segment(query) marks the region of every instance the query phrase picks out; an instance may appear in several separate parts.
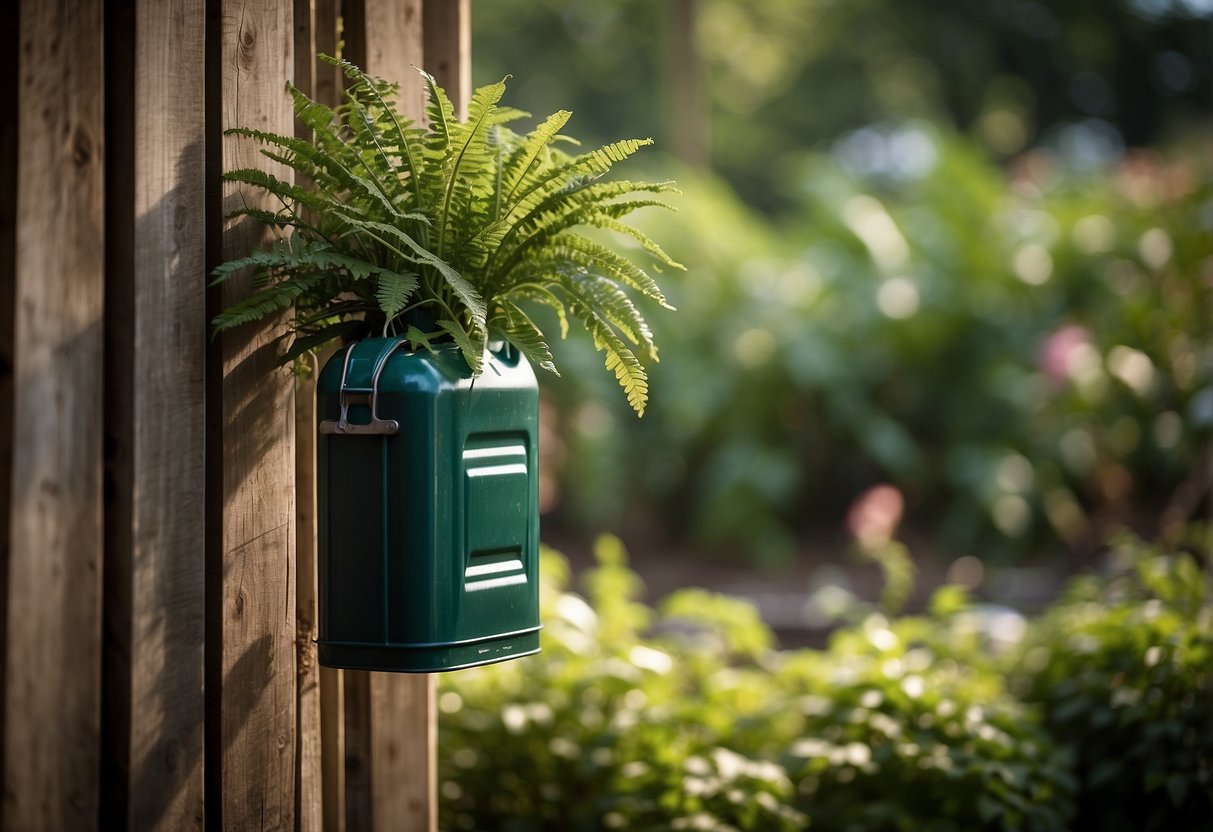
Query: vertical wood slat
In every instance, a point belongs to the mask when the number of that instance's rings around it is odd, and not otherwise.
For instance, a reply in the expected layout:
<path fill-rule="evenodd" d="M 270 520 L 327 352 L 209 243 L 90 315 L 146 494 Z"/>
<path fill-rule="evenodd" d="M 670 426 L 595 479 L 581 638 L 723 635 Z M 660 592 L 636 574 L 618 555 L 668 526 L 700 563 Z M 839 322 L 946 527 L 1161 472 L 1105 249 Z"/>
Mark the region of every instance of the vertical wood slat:
<path fill-rule="evenodd" d="M 353 0 L 343 5 L 346 56 L 371 74 L 400 84 L 399 101 L 401 112 L 412 119 L 420 120 L 424 113 L 424 90 L 415 67 L 424 67 L 422 41 L 422 0 Z"/>
<path fill-rule="evenodd" d="M 444 88 L 455 105 L 460 118 L 465 118 L 467 105 L 471 95 L 471 55 L 470 0 L 428 0 L 424 3 L 423 20 L 423 50 L 426 62 L 425 68 L 434 76 L 438 84 Z"/>
<path fill-rule="evenodd" d="M 104 269 L 102 4 L 97 0 L 68 5 L 27 1 L 20 4 L 17 175 L 14 284 L 12 442 L 3 697 L 3 802 L 0 806 L 0 827 L 10 830 L 96 829 L 98 801 L 102 500 L 101 449 L 103 273 Z"/>
<path fill-rule="evenodd" d="M 344 697 L 342 670 L 317 666 L 319 683 L 319 709 L 322 827 L 327 832 L 344 832 L 346 807 L 345 782 Z M 313 53 L 334 56 L 338 54 L 339 35 L 338 31 L 341 8 L 340 0 L 311 0 Z M 312 55 L 313 97 L 330 106 L 338 105 L 342 87 L 340 69 L 318 61 Z M 300 442 L 300 459 L 306 453 L 314 463 L 315 434 L 314 397 L 315 374 L 312 376 L 306 396 L 312 409 L 306 423 L 312 451 L 304 452 L 304 443 Z M 314 559 L 316 543 L 315 527 L 313 523 L 311 542 Z M 297 419 L 297 441 L 302 434 L 304 421 Z M 316 367 L 322 367 L 326 356 L 320 355 Z M 313 466 L 311 493 L 314 500 L 314 470 Z M 304 482 L 301 477 L 299 487 L 303 495 Z"/>
<path fill-rule="evenodd" d="M 18 122 L 16 118 L 0 120 L 0 787 L 5 783 L 5 702 L 7 689 L 5 680 L 8 583 L 10 548 L 13 420 L 14 390 L 13 384 L 16 271 L 16 233 L 18 162 Z M 19 19 L 17 3 L 0 4 L 0 108 L 7 113 L 18 113 L 18 89 Z M 5 810 L 0 805 L 0 823 Z"/>
<path fill-rule="evenodd" d="M 282 319 L 259 327 L 245 327 L 222 336 L 221 425 L 216 439 L 222 443 L 221 479 L 222 511 L 217 582 L 222 596 L 209 602 L 220 605 L 218 644 L 221 682 L 217 715 L 220 744 L 218 749 L 219 817 L 209 822 L 230 829 L 291 829 L 295 823 L 296 683 L 294 444 L 293 383 L 289 369 L 276 367 L 275 336 L 282 331 Z M 218 129 L 247 126 L 290 135 L 294 118 L 283 86 L 293 71 L 292 5 L 266 0 L 221 0 L 218 90 L 221 97 Z M 257 166 L 285 179 L 290 172 L 262 157 L 253 143 L 212 133 L 208 140 L 222 143 L 223 170 Z M 224 223 L 221 258 L 241 256 L 263 241 L 265 231 L 259 224 L 237 219 Z M 272 206 L 273 200 L 258 190 L 227 183 L 222 188 L 224 214 L 244 205 Z M 221 299 L 226 306 L 249 290 L 248 278 L 225 282 Z"/>
<path fill-rule="evenodd" d="M 106 643 L 105 660 L 106 738 L 102 774 L 107 777 L 102 819 L 105 828 L 184 830 L 202 828 L 203 814 L 204 467 L 203 460 L 205 324 L 203 296 L 203 114 L 195 103 L 203 98 L 203 74 L 163 72 L 174 63 L 200 68 L 204 58 L 202 0 L 165 5 L 144 0 L 110 16 L 109 138 L 115 142 L 109 153 L 106 343 L 106 421 L 111 491 L 106 520 Z"/>
<path fill-rule="evenodd" d="M 433 676 L 345 671 L 345 707 L 347 828 L 352 832 L 363 829 L 431 832 L 437 828 L 437 804 L 435 683 Z M 424 90 L 414 66 L 424 67 L 422 30 L 423 12 L 421 0 L 364 0 L 344 4 L 346 55 L 369 73 L 400 84 L 399 102 L 402 114 L 419 122 L 424 117 Z"/>
<path fill-rule="evenodd" d="M 296 763 L 296 829 L 300 832 L 321 832 L 323 825 L 322 743 L 320 670 L 315 647 L 317 632 L 315 455 L 314 412 L 314 375 L 296 376 L 294 389 L 295 407 L 296 565 L 297 745 Z M 294 0 L 294 60 L 293 83 L 306 94 L 315 98 L 317 69 L 316 53 L 317 29 L 316 0 Z M 311 131 L 297 119 L 294 123 L 296 136 L 311 141 Z M 296 175 L 298 184 L 306 184 L 306 177 Z"/>

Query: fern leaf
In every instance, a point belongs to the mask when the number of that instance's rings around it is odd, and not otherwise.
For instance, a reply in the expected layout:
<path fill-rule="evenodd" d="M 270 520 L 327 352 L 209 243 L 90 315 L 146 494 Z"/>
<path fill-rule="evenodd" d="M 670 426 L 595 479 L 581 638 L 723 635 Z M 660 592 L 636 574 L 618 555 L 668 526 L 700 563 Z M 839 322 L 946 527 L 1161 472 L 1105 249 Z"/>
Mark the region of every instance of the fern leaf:
<path fill-rule="evenodd" d="M 377 85 L 374 79 L 349 61 L 322 54 L 318 57 L 323 61 L 339 68 L 348 77 L 365 89 L 368 95 L 375 100 L 391 125 L 395 139 L 393 143 L 403 159 L 408 178 L 414 192 L 415 204 L 419 205 L 423 204 L 419 172 L 421 168 L 420 161 L 423 152 L 416 137 L 423 134 L 423 130 L 410 133 L 407 128 L 411 121 L 402 119 L 385 95 L 382 85 Z"/>
<path fill-rule="evenodd" d="M 560 235 L 557 240 L 511 270 L 510 277 L 524 283 L 535 273 L 542 273 L 554 269 L 559 270 L 568 265 L 573 265 L 589 273 L 600 275 L 627 286 L 656 301 L 664 307 L 671 308 L 653 278 L 629 260 L 605 246 L 578 235 L 566 232 Z M 511 281 L 507 279 L 504 285 L 509 286 Z"/>
<path fill-rule="evenodd" d="M 468 106 L 468 120 L 451 133 L 444 166 L 446 187 L 442 208 L 439 214 L 437 255 L 442 256 L 447 243 L 448 229 L 455 218 L 455 208 L 457 204 L 467 207 L 470 202 L 471 185 L 480 177 L 482 189 L 488 192 L 491 187 L 491 177 L 489 169 L 492 159 L 487 140 L 493 110 L 505 91 L 505 82 L 479 87 L 473 94 Z M 461 187 L 461 183 L 469 183 L 469 187 Z"/>
<path fill-rule="evenodd" d="M 605 362 L 607 369 L 613 373 L 623 389 L 629 403 L 639 416 L 643 416 L 648 400 L 648 387 L 647 374 L 637 358 L 602 319 L 591 310 L 575 305 L 572 310 L 590 333 L 597 349 L 606 353 Z"/>
<path fill-rule="evenodd" d="M 290 346 L 279 359 L 279 365 L 288 363 L 307 352 L 323 346 L 328 343 L 339 338 L 351 338 L 365 331 L 366 327 L 365 321 L 359 320 L 345 320 L 335 322 L 317 331 L 301 334 L 297 332 Z"/>
<path fill-rule="evenodd" d="M 418 285 L 417 274 L 382 271 L 378 274 L 377 283 L 377 300 L 389 323 L 405 308 L 411 295 L 416 289 Z"/>
<path fill-rule="evenodd" d="M 372 221 L 364 221 L 359 224 L 359 229 L 368 233 L 373 233 L 378 240 L 386 245 L 392 245 L 382 238 L 386 237 L 409 249 L 412 253 L 408 254 L 392 246 L 393 250 L 400 256 L 412 262 L 428 265 L 437 271 L 459 299 L 469 311 L 476 328 L 484 329 L 487 312 L 485 302 L 475 287 L 449 264 L 421 246 L 418 242 L 396 227 Z"/>
<path fill-rule="evenodd" d="M 495 321 L 501 325 L 503 333 L 510 342 L 516 346 L 531 363 L 557 376 L 560 375 L 555 366 L 553 357 L 548 344 L 544 341 L 542 332 L 526 314 L 522 309 L 512 303 L 503 302 L 501 313 Z"/>
<path fill-rule="evenodd" d="M 558 318 L 561 340 L 568 337 L 568 317 L 565 303 L 548 288 L 538 283 L 529 283 L 513 287 L 506 293 L 500 296 L 502 302 L 516 303 L 516 301 L 528 301 L 548 307 L 554 311 Z"/>
<path fill-rule="evenodd" d="M 547 117 L 544 122 L 527 136 L 525 140 L 504 162 L 501 167 L 500 199 L 506 204 L 510 204 L 518 187 L 525 181 L 532 172 L 540 158 L 540 154 L 544 151 L 571 117 L 571 111 L 561 110 Z"/>
<path fill-rule="evenodd" d="M 474 375 L 478 375 L 482 371 L 485 345 L 485 338 L 473 339 L 472 335 L 457 323 L 448 319 L 438 320 L 437 325 L 443 330 L 448 333 L 459 347 Z"/>
<path fill-rule="evenodd" d="M 454 106 L 443 89 L 439 86 L 433 76 L 423 70 L 417 69 L 423 78 L 427 94 L 427 103 L 426 112 L 429 122 L 429 127 L 433 145 L 444 153 L 451 140 L 453 125 L 456 121 Z"/>
<path fill-rule="evenodd" d="M 315 274 L 285 279 L 271 286 L 256 292 L 230 306 L 214 318 L 212 322 L 216 333 L 259 320 L 275 312 L 289 307 L 297 297 L 317 282 Z"/>

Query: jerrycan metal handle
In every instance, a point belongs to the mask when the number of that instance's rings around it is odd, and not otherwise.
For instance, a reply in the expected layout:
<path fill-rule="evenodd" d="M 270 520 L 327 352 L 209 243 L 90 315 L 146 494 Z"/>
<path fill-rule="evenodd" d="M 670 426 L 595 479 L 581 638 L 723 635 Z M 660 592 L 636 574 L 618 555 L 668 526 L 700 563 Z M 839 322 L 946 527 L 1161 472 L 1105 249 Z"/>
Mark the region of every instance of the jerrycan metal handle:
<path fill-rule="evenodd" d="M 375 361 L 370 391 L 363 388 L 348 388 L 347 384 L 350 361 L 353 353 L 360 342 L 351 343 L 344 355 L 339 394 L 339 420 L 322 420 L 319 426 L 319 433 L 324 434 L 347 435 L 396 435 L 400 428 L 399 421 L 392 419 L 379 419 L 377 413 L 378 387 L 380 376 L 390 356 L 405 343 L 405 339 L 396 337 L 381 347 Z M 348 418 L 350 404 L 369 404 L 371 417 L 368 423 L 351 423 Z"/>

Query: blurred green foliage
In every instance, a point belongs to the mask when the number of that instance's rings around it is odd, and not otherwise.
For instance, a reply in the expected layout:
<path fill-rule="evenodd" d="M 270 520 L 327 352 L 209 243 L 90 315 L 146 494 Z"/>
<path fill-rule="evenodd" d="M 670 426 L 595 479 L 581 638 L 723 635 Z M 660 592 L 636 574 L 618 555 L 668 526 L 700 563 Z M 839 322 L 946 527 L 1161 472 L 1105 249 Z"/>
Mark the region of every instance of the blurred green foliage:
<path fill-rule="evenodd" d="M 1088 828 L 1118 832 L 1122 830 L 1207 828 L 1213 818 L 1213 616 L 1209 576 L 1190 558 L 1142 547 L 1127 537 L 1112 551 L 1116 572 L 1111 580 L 1084 579 L 1075 583 L 1061 602 L 1036 623 L 1026 644 L 1015 687 L 1024 691 L 1026 698 L 1043 706 L 1047 729 L 1060 741 L 1074 747 L 1081 791 L 1080 810 Z M 1213 537 L 1207 534 L 1191 543 L 1200 551 L 1213 552 Z"/>
<path fill-rule="evenodd" d="M 556 441 L 563 443 L 563 516 L 603 528 L 648 514 L 702 545 L 720 544 L 776 562 L 792 550 L 804 526 L 836 517 L 859 491 L 876 480 L 892 481 L 906 494 L 910 520 L 944 546 L 999 557 L 1058 544 L 1095 546 L 1110 522 L 1156 522 L 1182 485 L 1205 469 L 1213 425 L 1213 163 L 1141 153 L 1104 174 L 1068 174 L 1043 154 L 1023 158 L 1011 178 L 963 139 L 918 123 L 887 137 L 919 148 L 920 163 L 895 178 L 860 176 L 826 155 L 807 162 L 799 178 L 803 206 L 778 226 L 749 211 L 718 181 L 683 170 L 678 215 L 641 217 L 639 223 L 689 267 L 686 278 L 668 282 L 677 313 L 652 316 L 661 362 L 651 370 L 653 397 L 647 416 L 638 422 L 610 405 L 583 344 L 564 344 L 570 373 L 544 388 L 558 406 Z"/>
<path fill-rule="evenodd" d="M 1118 521 L 1164 530 L 1198 513 L 1213 432 L 1213 163 L 1200 136 L 1213 88 L 1213 4 L 1206 0 L 1113 0 L 1050 4 L 1028 0 L 771 0 L 759 4 L 730 0 L 539 0 L 478 3 L 473 19 L 477 78 L 516 74 L 514 104 L 540 112 L 571 105 L 577 130 L 597 141 L 655 133 L 659 146 L 678 148 L 682 132 L 708 131 L 712 175 L 654 157 L 654 175 L 680 181 L 679 215 L 648 218 L 646 226 L 690 271 L 667 282 L 678 313 L 649 316 L 662 361 L 651 372 L 653 403 L 639 424 L 610 402 L 585 344 L 556 345 L 566 377 L 544 386 L 557 415 L 548 450 L 558 469 L 549 524 L 587 529 L 659 529 L 700 548 L 722 548 L 775 564 L 795 552 L 806 529 L 831 524 L 856 494 L 876 482 L 890 481 L 906 494 L 909 522 L 941 546 L 994 558 L 1092 547 Z M 706 89 L 699 118 L 684 99 Z M 674 30 L 690 21 L 693 36 L 685 48 Z M 1125 148 L 1167 142 L 1166 152 Z"/>
<path fill-rule="evenodd" d="M 698 0 L 496 0 L 477 4 L 472 18 L 476 83 L 488 83 L 510 72 L 516 75 L 520 106 L 538 113 L 564 107 L 574 110 L 578 133 L 600 143 L 626 135 L 655 135 L 661 147 L 678 147 L 680 131 L 703 129 L 684 120 L 679 102 L 688 72 L 702 76 L 713 166 L 752 204 L 767 209 L 796 203 L 797 193 L 787 187 L 788 175 L 806 150 L 821 150 L 852 130 L 884 122 L 926 118 L 968 134 L 1001 158 L 1044 142 L 1083 163 L 1100 161 L 1126 146 L 1141 146 L 1171 139 L 1207 117 L 1213 81 L 1213 5 L 1206 0 L 1077 0 L 1065 3 L 1010 0 Z M 676 52 L 674 27 L 687 24 L 677 8 L 694 8 L 690 52 Z"/>
<path fill-rule="evenodd" d="M 1108 575 L 1083 579 L 1037 621 L 1029 622 L 1010 610 L 972 604 L 956 586 L 939 589 L 926 616 L 893 618 L 857 602 L 826 650 L 777 651 L 754 609 L 744 602 L 694 589 L 674 594 L 657 611 L 638 602 L 639 584 L 615 538 L 598 542 L 599 566 L 588 575 L 586 599 L 568 590 L 568 570 L 560 556 L 544 553 L 543 653 L 524 660 L 442 676 L 440 687 L 441 826 L 446 829 L 556 830 L 649 829 L 846 830 L 1109 829 L 1192 830 L 1213 815 L 1213 606 L 1209 575 L 1190 556 L 1122 540 Z"/>

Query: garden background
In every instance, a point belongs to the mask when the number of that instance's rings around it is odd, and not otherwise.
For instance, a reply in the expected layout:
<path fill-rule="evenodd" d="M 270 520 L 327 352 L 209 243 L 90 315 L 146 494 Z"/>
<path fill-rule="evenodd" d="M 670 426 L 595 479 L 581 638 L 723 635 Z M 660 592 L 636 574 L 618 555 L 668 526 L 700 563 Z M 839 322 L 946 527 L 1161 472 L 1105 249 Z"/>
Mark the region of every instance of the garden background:
<path fill-rule="evenodd" d="M 1213 812 L 1213 632 L 1209 585 L 1213 423 L 1213 5 L 1205 0 L 1083 2 L 872 0 L 495 1 L 473 13 L 474 83 L 512 75 L 507 102 L 539 115 L 573 109 L 569 132 L 588 144 L 654 135 L 658 149 L 643 162 L 648 177 L 678 180 L 677 213 L 653 211 L 639 223 L 688 269 L 662 278 L 675 311 L 649 314 L 659 351 L 647 414 L 636 420 L 585 340 L 556 344 L 564 377 L 544 379 L 543 537 L 566 553 L 547 555 L 547 639 L 543 656 L 445 678 L 440 703 L 443 826 L 454 828 L 970 829 L 975 828 L 1208 829 Z"/>

